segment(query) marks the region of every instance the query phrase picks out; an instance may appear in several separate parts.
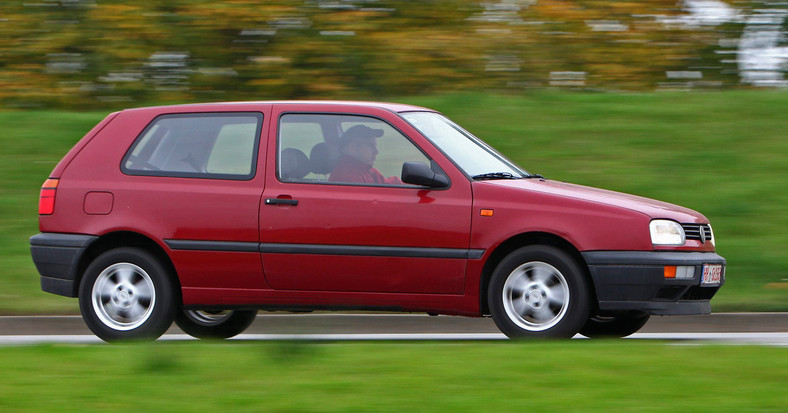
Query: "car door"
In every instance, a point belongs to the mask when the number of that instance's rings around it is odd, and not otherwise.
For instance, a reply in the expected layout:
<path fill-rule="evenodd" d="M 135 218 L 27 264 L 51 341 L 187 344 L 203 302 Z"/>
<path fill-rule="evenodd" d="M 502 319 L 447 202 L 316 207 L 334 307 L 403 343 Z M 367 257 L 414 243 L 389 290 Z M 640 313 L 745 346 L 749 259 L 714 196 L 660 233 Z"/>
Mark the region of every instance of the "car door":
<path fill-rule="evenodd" d="M 393 113 L 370 110 L 354 114 L 340 114 L 311 111 L 289 106 L 274 108 L 273 140 L 269 149 L 269 162 L 260 213 L 260 235 L 263 266 L 266 279 L 273 288 L 285 290 L 405 293 L 463 294 L 467 259 L 478 252 L 469 250 L 471 200 L 470 183 L 432 148 L 423 148 L 425 141 L 419 136 L 408 137 L 404 131 L 417 135 L 410 126 Z M 448 176 L 452 183 L 448 188 L 434 189 L 404 184 L 398 178 L 404 161 L 426 162 Z M 348 156 L 349 137 L 355 131 L 366 133 L 367 145 L 375 144 L 374 167 L 366 169 L 356 161 L 342 173 L 338 171 Z"/>

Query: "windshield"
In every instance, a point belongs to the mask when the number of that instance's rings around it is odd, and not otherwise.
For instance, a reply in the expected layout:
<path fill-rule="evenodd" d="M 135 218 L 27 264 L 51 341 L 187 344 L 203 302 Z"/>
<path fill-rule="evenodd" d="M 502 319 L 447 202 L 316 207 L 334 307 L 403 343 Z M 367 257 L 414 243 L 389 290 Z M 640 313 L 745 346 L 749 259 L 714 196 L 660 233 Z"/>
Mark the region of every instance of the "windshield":
<path fill-rule="evenodd" d="M 501 155 L 491 147 L 468 132 L 441 114 L 430 112 L 407 112 L 401 116 L 418 130 L 454 162 L 460 168 L 469 176 L 475 179 L 517 179 L 529 176 L 529 174 Z"/>

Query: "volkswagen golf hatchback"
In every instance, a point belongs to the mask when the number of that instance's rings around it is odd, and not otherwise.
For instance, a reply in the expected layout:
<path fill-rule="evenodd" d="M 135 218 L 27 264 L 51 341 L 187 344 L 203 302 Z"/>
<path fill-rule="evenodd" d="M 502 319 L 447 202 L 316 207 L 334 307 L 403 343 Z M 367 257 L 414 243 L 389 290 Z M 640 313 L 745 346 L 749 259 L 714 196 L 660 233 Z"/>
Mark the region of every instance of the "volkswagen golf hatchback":
<path fill-rule="evenodd" d="M 78 299 L 86 325 L 103 340 L 157 338 L 175 321 L 186 333 L 203 338 L 227 338 L 242 332 L 253 320 L 257 311 L 382 310 L 492 318 L 503 333 L 513 338 L 624 336 L 639 330 L 651 315 L 710 313 L 710 300 L 724 282 L 725 260 L 715 253 L 715 237 L 707 219 L 695 211 L 654 200 L 551 180 L 527 172 L 439 112 L 420 107 L 383 102 L 308 102 L 241 102 L 138 108 L 110 114 L 78 142 L 55 167 L 41 189 L 39 211 L 40 233 L 30 238 L 31 250 L 44 291 Z"/>

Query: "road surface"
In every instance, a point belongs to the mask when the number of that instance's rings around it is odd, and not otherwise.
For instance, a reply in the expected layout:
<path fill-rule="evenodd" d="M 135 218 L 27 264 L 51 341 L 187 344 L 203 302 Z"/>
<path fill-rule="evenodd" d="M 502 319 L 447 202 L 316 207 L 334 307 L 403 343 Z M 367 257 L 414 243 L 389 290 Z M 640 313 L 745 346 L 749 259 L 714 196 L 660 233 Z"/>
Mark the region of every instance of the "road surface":
<path fill-rule="evenodd" d="M 235 338 L 239 340 L 318 340 L 339 341 L 362 340 L 505 340 L 505 336 L 500 333 L 491 319 L 442 316 L 434 317 L 418 314 L 317 313 L 303 314 L 273 313 L 260 313 L 250 328 L 243 334 Z M 719 313 L 708 316 L 687 316 L 653 317 L 641 331 L 629 339 L 650 339 L 772 345 L 779 346 L 788 346 L 788 313 Z M 88 329 L 79 316 L 0 316 L 0 344 L 71 343 L 84 343 L 101 342 Z M 160 340 L 186 340 L 192 339 L 174 325 Z"/>

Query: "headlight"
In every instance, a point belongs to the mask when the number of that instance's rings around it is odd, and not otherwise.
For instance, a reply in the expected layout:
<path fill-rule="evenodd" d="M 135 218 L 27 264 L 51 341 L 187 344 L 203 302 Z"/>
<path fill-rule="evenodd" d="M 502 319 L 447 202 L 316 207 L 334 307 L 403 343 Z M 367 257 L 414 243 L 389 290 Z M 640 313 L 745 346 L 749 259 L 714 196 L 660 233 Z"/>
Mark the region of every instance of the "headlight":
<path fill-rule="evenodd" d="M 649 225 L 650 232 L 652 243 L 655 245 L 672 246 L 680 246 L 685 244 L 685 234 L 683 229 L 679 223 L 669 220 L 652 220 Z"/>

